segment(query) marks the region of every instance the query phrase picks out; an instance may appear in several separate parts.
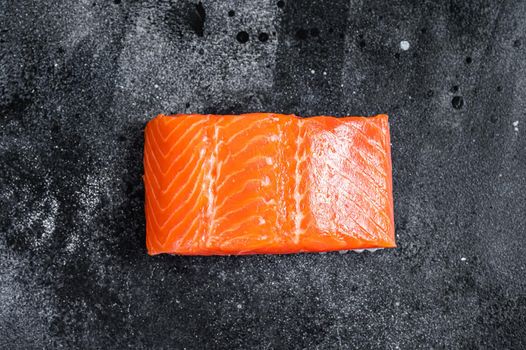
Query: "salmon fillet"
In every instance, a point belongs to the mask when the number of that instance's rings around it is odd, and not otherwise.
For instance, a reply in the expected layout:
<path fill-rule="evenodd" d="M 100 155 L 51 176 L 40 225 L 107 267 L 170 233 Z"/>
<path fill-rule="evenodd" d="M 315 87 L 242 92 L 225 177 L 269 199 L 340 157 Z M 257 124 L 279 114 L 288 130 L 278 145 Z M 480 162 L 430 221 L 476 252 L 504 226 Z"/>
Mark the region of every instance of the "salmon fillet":
<path fill-rule="evenodd" d="M 324 116 L 307 118 L 267 113 L 240 115 L 188 115 L 158 116 L 148 123 L 145 130 L 144 169 L 147 250 L 150 255 L 165 253 L 189 255 L 272 254 L 395 247 L 389 126 L 387 116 L 337 118 Z"/>

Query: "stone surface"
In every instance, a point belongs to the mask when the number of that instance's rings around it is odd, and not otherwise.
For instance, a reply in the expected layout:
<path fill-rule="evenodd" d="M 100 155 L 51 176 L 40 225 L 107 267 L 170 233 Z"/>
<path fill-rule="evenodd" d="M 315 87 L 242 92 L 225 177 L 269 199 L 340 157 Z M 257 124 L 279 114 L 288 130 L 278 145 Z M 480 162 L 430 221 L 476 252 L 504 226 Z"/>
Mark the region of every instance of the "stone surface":
<path fill-rule="evenodd" d="M 201 5 L 187 1 L 0 1 L 0 348 L 261 348 L 356 348 L 379 349 L 453 348 L 526 348 L 526 85 L 526 3 L 485 1 L 203 1 Z M 155 114 L 176 112 L 233 113 L 265 111 L 306 115 L 331 114 L 337 115 L 389 113 L 391 122 L 398 249 L 350 254 L 232 257 L 148 257 L 145 252 L 142 173 L 143 126 Z"/>

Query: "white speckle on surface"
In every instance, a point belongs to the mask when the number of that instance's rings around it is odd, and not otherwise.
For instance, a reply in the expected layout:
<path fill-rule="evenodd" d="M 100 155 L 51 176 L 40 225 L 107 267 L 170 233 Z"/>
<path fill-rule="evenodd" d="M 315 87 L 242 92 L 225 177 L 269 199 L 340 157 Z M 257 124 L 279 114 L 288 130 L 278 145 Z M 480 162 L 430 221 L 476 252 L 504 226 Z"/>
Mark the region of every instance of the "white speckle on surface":
<path fill-rule="evenodd" d="M 68 239 L 65 250 L 69 253 L 73 253 L 77 248 L 80 244 L 80 239 L 78 234 L 72 234 L 72 235 L 68 237 Z"/>
<path fill-rule="evenodd" d="M 88 174 L 85 180 L 85 183 L 77 194 L 80 206 L 77 215 L 77 222 L 78 228 L 70 233 L 67 238 L 65 250 L 69 253 L 73 253 L 80 248 L 84 241 L 84 235 L 88 232 L 93 224 L 97 211 L 103 197 L 108 197 L 108 187 L 111 181 L 111 171 L 106 170 L 96 174 Z"/>
<path fill-rule="evenodd" d="M 410 43 L 407 41 L 404 40 L 400 42 L 400 48 L 405 51 L 407 51 L 410 47 Z"/>
<path fill-rule="evenodd" d="M 266 223 L 265 219 L 263 217 L 259 217 L 259 225 L 262 225 Z"/>
<path fill-rule="evenodd" d="M 156 84 L 153 86 L 157 89 L 160 87 L 158 86 L 160 85 Z"/>
<path fill-rule="evenodd" d="M 313 69 L 310 70 L 311 74 L 315 74 L 315 70 Z"/>
<path fill-rule="evenodd" d="M 468 259 L 464 257 L 460 257 L 462 258 L 459 260 L 464 261 L 466 261 Z"/>
<path fill-rule="evenodd" d="M 243 307 L 243 305 L 241 304 L 237 304 L 237 309 L 242 309 Z"/>
<path fill-rule="evenodd" d="M 51 236 L 55 230 L 55 220 L 58 210 L 58 206 L 59 208 L 58 202 L 54 197 L 50 197 L 50 212 L 48 216 L 43 220 L 42 224 L 44 229 L 44 233 L 42 236 L 42 240 L 48 240 L 52 237 Z"/>
<path fill-rule="evenodd" d="M 515 120 L 512 124 L 514 128 L 514 131 L 518 132 L 519 131 L 518 127 L 519 123 L 518 119 L 516 122 Z"/>
<path fill-rule="evenodd" d="M 325 72 L 324 70 L 323 75 L 326 76 L 327 74 L 326 70 Z"/>
<path fill-rule="evenodd" d="M 400 306 L 400 302 L 395 302 L 395 306 L 398 307 Z"/>
<path fill-rule="evenodd" d="M 270 183 L 270 178 L 267 176 L 266 175 L 262 181 L 262 185 L 264 186 L 268 186 Z"/>

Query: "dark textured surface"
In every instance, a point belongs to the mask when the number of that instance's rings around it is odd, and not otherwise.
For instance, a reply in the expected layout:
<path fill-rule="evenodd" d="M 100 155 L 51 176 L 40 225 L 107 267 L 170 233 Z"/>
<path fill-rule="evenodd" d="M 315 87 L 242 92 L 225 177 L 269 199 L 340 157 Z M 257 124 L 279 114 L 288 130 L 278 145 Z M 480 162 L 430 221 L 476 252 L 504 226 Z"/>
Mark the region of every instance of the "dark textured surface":
<path fill-rule="evenodd" d="M 517 1 L 234 1 L 203 1 L 202 6 L 186 1 L 0 1 L 0 348 L 45 348 L 365 348 L 369 349 L 464 348 L 526 348 L 526 93 L 526 2 Z M 251 111 L 336 115 L 388 113 L 391 117 L 398 249 L 375 253 L 201 258 L 145 255 L 141 156 L 144 125 L 154 114 L 176 112 L 226 113 Z"/>

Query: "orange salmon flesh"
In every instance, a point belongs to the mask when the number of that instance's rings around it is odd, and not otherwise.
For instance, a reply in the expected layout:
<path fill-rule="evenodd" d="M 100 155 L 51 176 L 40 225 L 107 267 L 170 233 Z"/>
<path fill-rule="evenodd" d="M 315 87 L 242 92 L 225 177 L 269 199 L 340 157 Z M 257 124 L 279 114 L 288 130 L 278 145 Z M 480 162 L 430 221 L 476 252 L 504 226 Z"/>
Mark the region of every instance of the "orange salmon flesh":
<path fill-rule="evenodd" d="M 149 122 L 145 130 L 144 170 L 147 251 L 151 255 L 165 253 L 187 255 L 216 255 L 277 254 L 395 247 L 389 126 L 387 115 L 336 118 L 325 116 L 307 118 L 269 113 L 255 113 L 240 115 L 160 115 Z"/>

